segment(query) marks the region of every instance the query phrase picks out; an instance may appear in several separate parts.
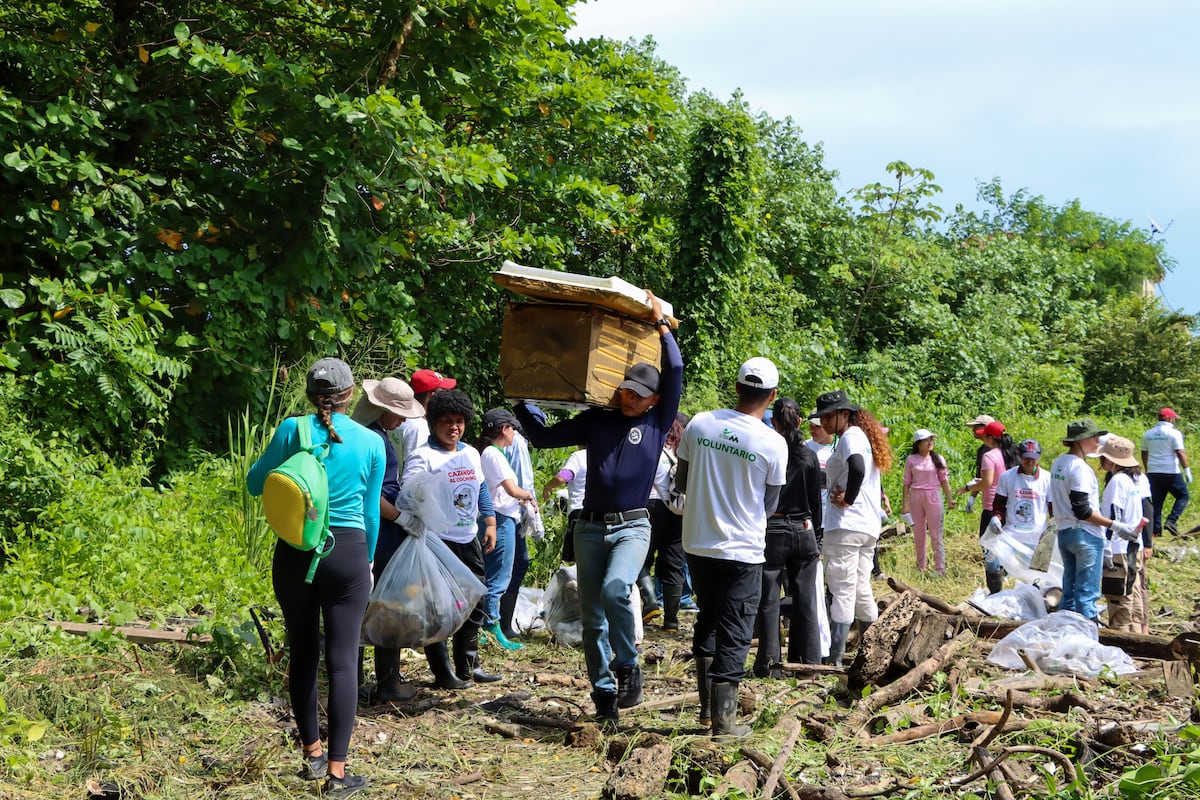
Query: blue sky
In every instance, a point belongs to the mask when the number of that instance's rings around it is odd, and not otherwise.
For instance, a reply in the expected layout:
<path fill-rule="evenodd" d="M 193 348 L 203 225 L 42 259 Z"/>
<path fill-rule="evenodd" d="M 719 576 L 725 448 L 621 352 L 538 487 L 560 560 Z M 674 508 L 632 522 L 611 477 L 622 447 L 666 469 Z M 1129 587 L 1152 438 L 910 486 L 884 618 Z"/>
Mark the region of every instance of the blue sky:
<path fill-rule="evenodd" d="M 620 40 L 654 36 L 661 58 L 679 68 L 691 91 L 706 89 L 723 99 L 740 87 L 751 107 L 779 118 L 792 116 L 810 142 L 823 144 L 826 166 L 838 171 L 841 192 L 887 178 L 883 167 L 894 159 L 933 171 L 943 191 L 936 203 L 949 212 L 958 204 L 975 207 L 976 182 L 999 177 L 1007 195 L 1024 188 L 1058 206 L 1078 197 L 1084 208 L 1149 229 L 1148 215 L 1166 228 L 1167 253 L 1176 264 L 1159 290 L 1169 307 L 1200 314 L 1200 45 L 1200 1 L 1148 2 L 1017 0 L 984 3 L 971 0 L 843 0 L 837 3 L 802 0 L 593 0 L 575 7 L 577 37 L 603 36 Z"/>

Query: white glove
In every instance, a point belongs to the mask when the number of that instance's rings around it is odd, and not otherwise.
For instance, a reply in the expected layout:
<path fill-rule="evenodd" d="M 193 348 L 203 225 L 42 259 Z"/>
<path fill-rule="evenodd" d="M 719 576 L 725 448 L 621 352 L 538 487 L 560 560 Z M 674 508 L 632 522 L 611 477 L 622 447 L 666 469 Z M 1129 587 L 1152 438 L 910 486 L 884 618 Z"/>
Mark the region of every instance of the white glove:
<path fill-rule="evenodd" d="M 373 560 L 368 562 L 370 580 L 371 582 L 371 590 L 373 591 L 375 583 L 375 578 L 373 568 L 374 563 Z"/>
<path fill-rule="evenodd" d="M 1190 484 L 1193 479 L 1192 471 L 1190 467 L 1185 467 L 1183 472 L 1186 482 Z"/>
<path fill-rule="evenodd" d="M 989 521 L 987 528 L 987 532 L 991 532 L 998 536 L 1002 533 L 1002 525 L 1000 519 L 994 515 Z"/>
<path fill-rule="evenodd" d="M 966 512 L 969 513 L 973 512 L 976 496 L 971 494 L 967 499 L 966 506 Z"/>
<path fill-rule="evenodd" d="M 1139 535 L 1139 527 L 1130 523 L 1126 523 L 1115 520 L 1109 528 L 1114 534 L 1127 541 L 1133 541 L 1137 539 Z"/>

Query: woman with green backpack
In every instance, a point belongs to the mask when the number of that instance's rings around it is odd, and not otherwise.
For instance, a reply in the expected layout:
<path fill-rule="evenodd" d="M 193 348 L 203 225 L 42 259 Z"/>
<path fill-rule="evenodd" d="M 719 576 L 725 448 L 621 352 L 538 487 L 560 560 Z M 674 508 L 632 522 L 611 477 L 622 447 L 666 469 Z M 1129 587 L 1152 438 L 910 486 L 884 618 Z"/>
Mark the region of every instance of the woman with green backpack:
<path fill-rule="evenodd" d="M 325 468 L 328 486 L 328 508 L 312 508 L 310 516 L 327 514 L 329 535 L 315 559 L 313 549 L 302 549 L 281 539 L 276 545 L 272 566 L 273 588 L 283 613 L 290 650 L 289 694 L 305 758 L 305 778 L 326 780 L 324 796 L 343 799 L 366 787 L 366 778 L 346 772 L 346 760 L 357 707 L 357 670 L 360 630 L 371 587 L 370 567 L 379 531 L 381 489 L 385 470 L 385 452 L 380 437 L 345 415 L 355 386 L 349 365 L 336 358 L 322 358 L 307 371 L 306 393 L 317 412 L 283 420 L 274 432 L 271 441 L 246 478 L 251 495 L 260 495 L 271 472 L 302 450 L 301 438 L 309 440 Z M 323 748 L 319 730 L 318 685 L 322 618 L 326 661 L 329 678 L 328 719 L 329 736 L 328 749 Z"/>

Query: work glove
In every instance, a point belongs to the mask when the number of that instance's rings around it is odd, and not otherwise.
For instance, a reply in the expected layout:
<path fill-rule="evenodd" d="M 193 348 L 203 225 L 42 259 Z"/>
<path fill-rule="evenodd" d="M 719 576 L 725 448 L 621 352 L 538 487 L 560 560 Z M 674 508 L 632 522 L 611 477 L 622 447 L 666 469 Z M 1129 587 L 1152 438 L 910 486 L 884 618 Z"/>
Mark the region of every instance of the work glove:
<path fill-rule="evenodd" d="M 989 521 L 986 532 L 999 536 L 1002 532 L 1002 525 L 1000 519 L 994 515 Z"/>
<path fill-rule="evenodd" d="M 1115 571 L 1115 562 L 1112 554 L 1105 552 L 1103 559 L 1103 567 L 1105 571 Z"/>
<path fill-rule="evenodd" d="M 1186 482 L 1190 484 L 1193 479 L 1192 471 L 1190 467 L 1186 467 L 1183 472 Z"/>
<path fill-rule="evenodd" d="M 1122 522 L 1114 520 L 1110 528 L 1112 533 L 1127 541 L 1133 541 L 1139 538 L 1139 526 L 1129 523 Z"/>
<path fill-rule="evenodd" d="M 967 498 L 966 507 L 966 513 L 972 513 L 974 508 L 976 497 L 975 495 L 971 495 Z"/>

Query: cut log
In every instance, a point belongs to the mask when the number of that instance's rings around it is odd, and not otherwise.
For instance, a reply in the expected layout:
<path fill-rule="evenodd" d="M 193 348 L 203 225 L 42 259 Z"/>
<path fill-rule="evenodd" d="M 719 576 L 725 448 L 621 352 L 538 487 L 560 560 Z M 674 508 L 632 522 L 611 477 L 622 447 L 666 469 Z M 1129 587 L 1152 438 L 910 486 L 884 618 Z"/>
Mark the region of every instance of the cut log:
<path fill-rule="evenodd" d="M 900 639 L 896 647 L 893 660 L 894 666 L 907 671 L 930 656 L 949 638 L 955 633 L 959 615 L 948 615 L 920 607 L 914 614 L 912 620 Z"/>
<path fill-rule="evenodd" d="M 650 747 L 636 749 L 623 761 L 619 764 L 607 783 L 604 796 L 619 800 L 641 800 L 641 798 L 661 796 L 670 769 L 673 752 L 671 746 L 664 744 L 657 744 Z"/>
<path fill-rule="evenodd" d="M 861 639 L 854 659 L 848 672 L 848 685 L 851 691 L 858 692 L 868 685 L 878 685 L 891 672 L 898 642 L 904 635 L 922 601 L 915 592 L 909 591 L 902 594 L 882 612 L 878 618 L 866 630 Z"/>
<path fill-rule="evenodd" d="M 876 690 L 861 700 L 846 722 L 850 728 L 864 734 L 863 730 L 874 714 L 882 707 L 898 701 L 913 691 L 937 671 L 947 662 L 952 660 L 975 641 L 975 636 L 969 631 L 963 631 L 947 642 L 933 655 L 911 670 L 899 679 Z"/>

